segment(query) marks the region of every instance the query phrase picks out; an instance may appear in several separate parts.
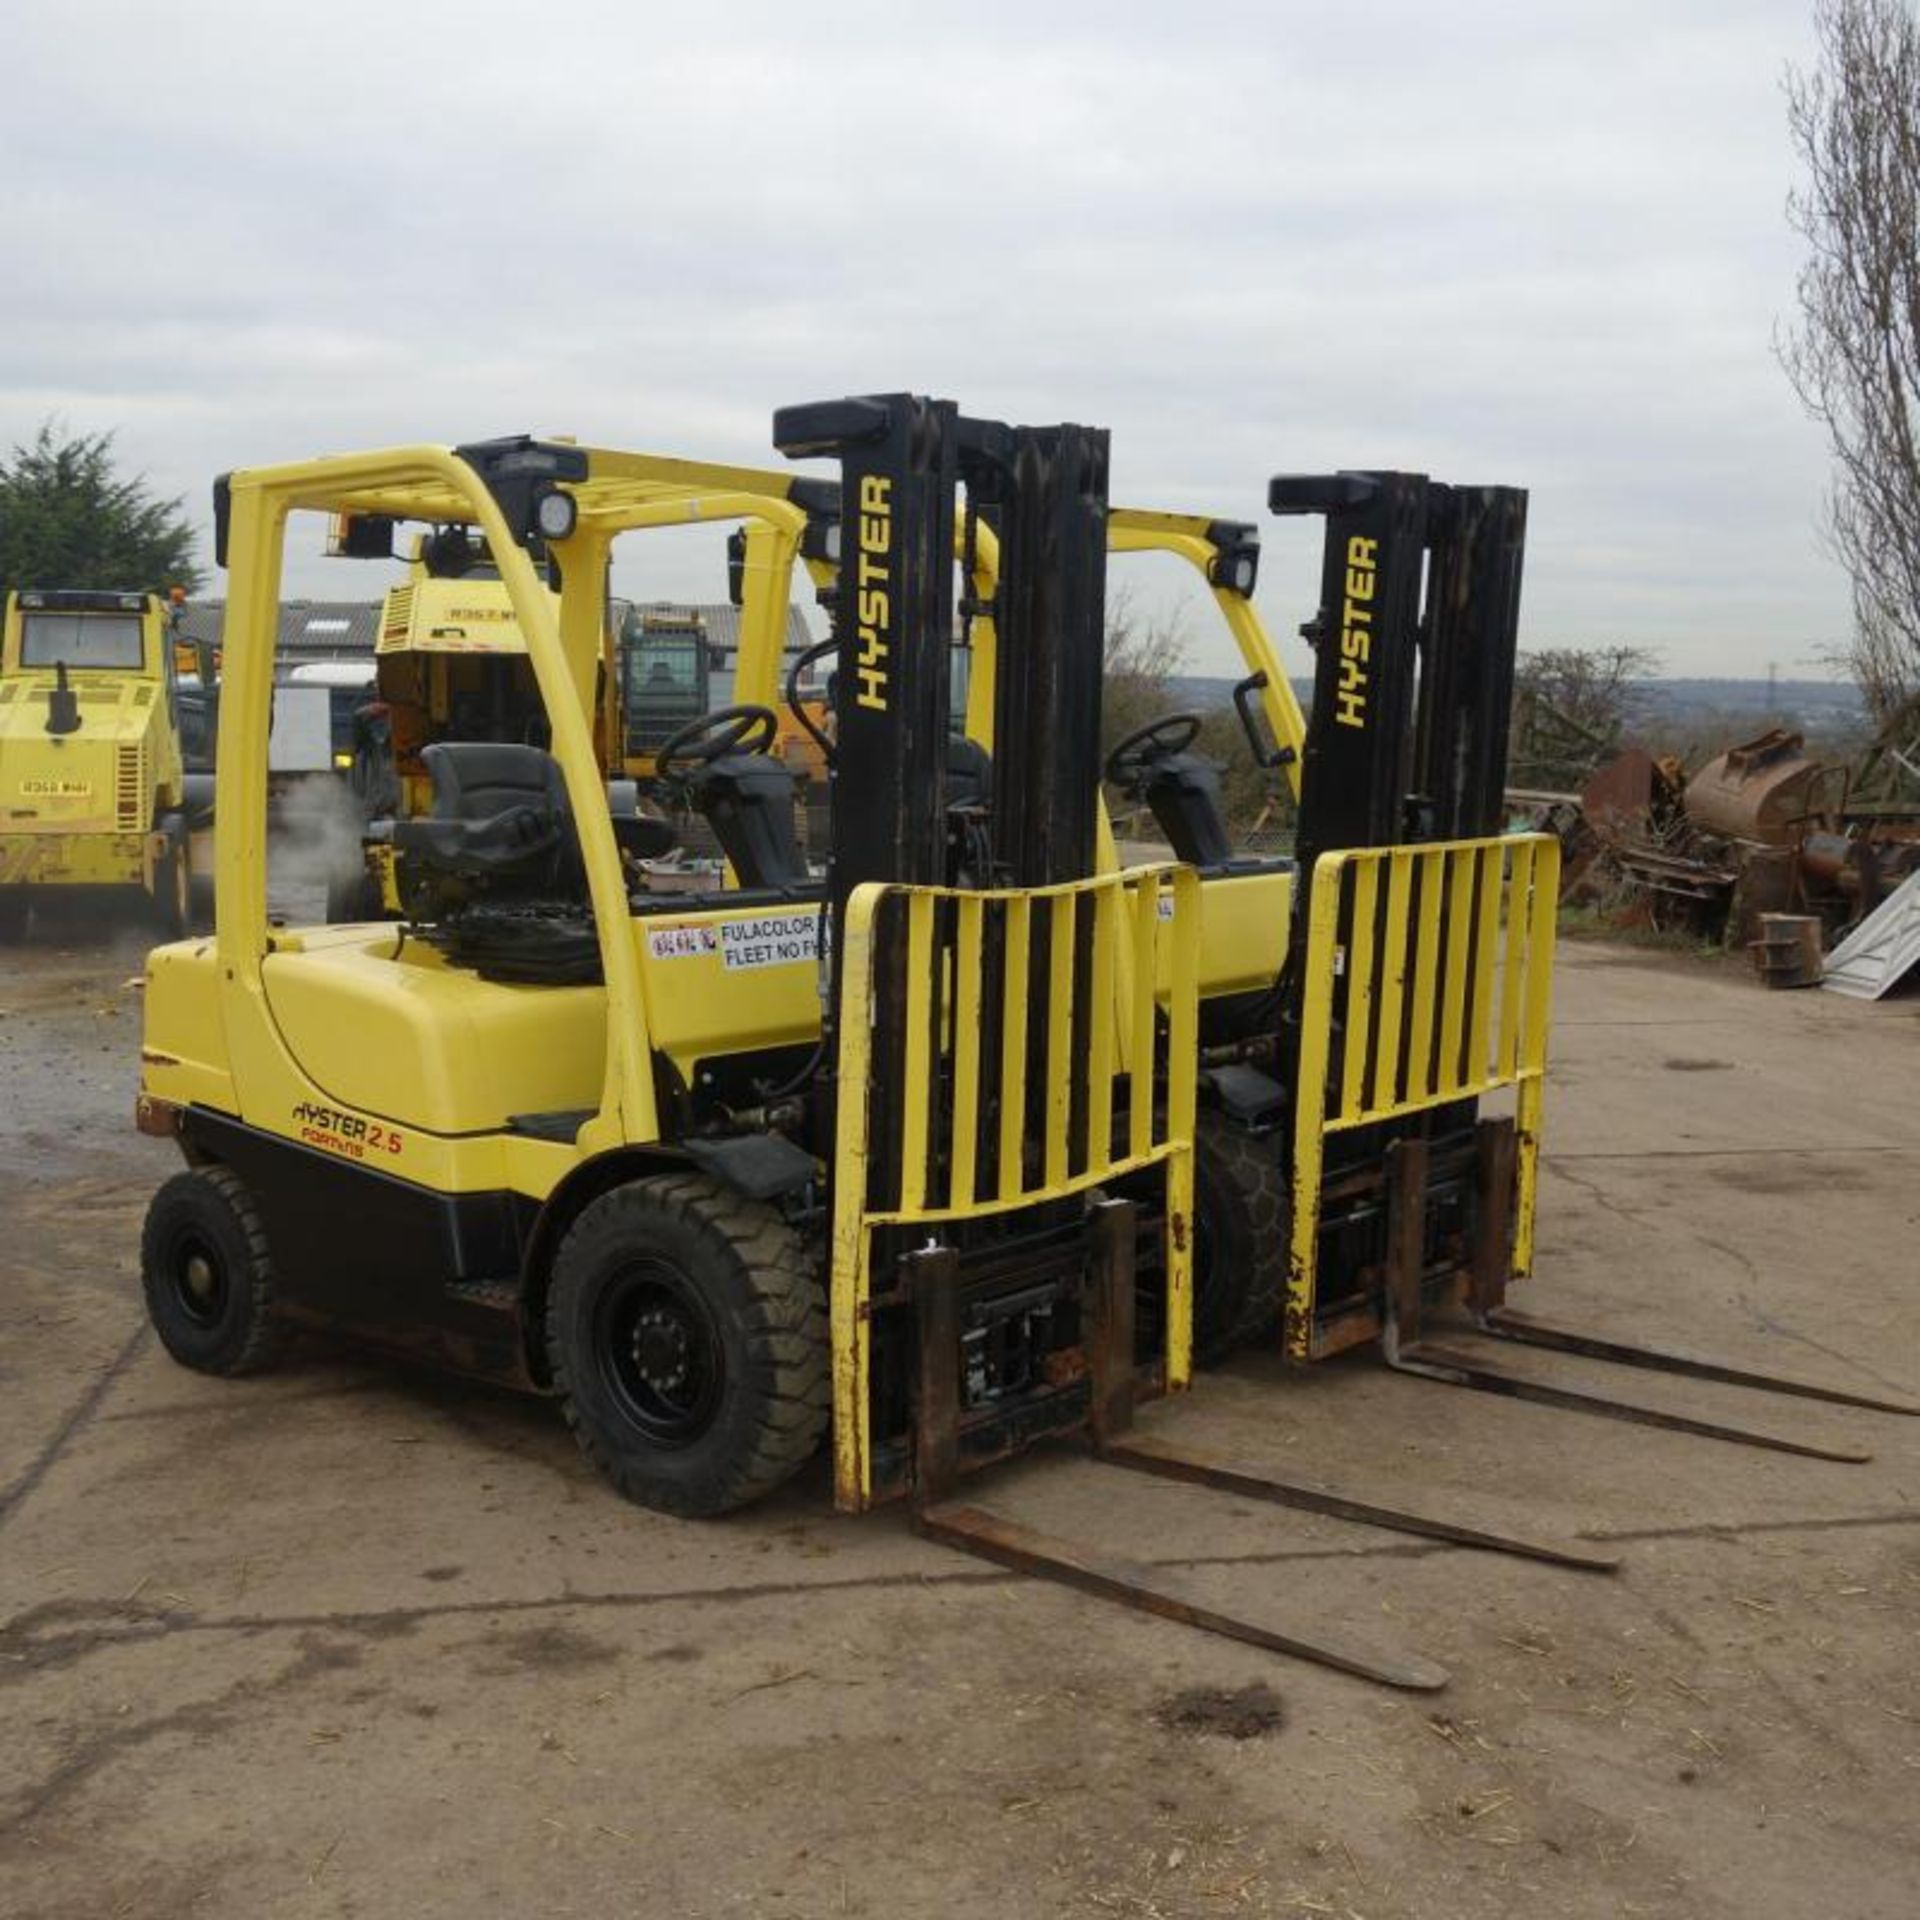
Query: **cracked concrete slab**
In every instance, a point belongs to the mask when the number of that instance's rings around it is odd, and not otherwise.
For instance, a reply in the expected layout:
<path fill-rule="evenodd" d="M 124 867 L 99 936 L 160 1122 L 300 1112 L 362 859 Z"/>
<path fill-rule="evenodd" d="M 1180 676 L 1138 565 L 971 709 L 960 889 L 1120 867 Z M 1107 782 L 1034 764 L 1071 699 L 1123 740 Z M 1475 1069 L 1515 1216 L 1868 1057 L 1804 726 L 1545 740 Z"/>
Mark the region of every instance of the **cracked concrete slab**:
<path fill-rule="evenodd" d="M 1190 1573 L 1221 1599 L 1265 1590 L 1450 1667 L 1445 1694 L 1403 1697 L 998 1572 L 917 1540 L 896 1516 L 835 1519 L 818 1472 L 753 1513 L 698 1527 L 627 1509 L 590 1474 L 550 1408 L 312 1340 L 266 1378 L 226 1384 L 181 1373 L 142 1335 L 134 1260 L 141 1206 L 172 1161 L 128 1129 L 137 1009 L 125 960 L 78 946 L 25 954 L 0 987 L 0 1691 L 0 1911 L 25 1916 L 613 1915 L 1358 1914 L 1366 1917 L 1909 1914 L 1920 1732 L 1912 1627 L 1920 1597 L 1920 1422 L 1635 1376 L 1636 1395 L 1871 1445 L 1864 1467 L 1783 1458 L 1427 1385 L 1344 1359 L 1301 1379 L 1250 1355 L 1153 1417 L 1200 1445 L 1372 1490 L 1620 1544 L 1617 1575 L 1575 1575 L 1114 1472 L 1065 1453 L 1023 1461 L 991 1483 L 996 1508 Z M 1655 1334 L 1760 1365 L 1912 1391 L 1920 1381 L 1911 1249 L 1920 1235 L 1920 1019 L 1913 1004 L 1764 994 L 1738 969 L 1596 947 L 1563 948 L 1537 1274 L 1522 1305 L 1628 1336 Z M 1193 1730 L 1178 1702 L 1266 1687 L 1281 1705 L 1248 1740 Z"/>

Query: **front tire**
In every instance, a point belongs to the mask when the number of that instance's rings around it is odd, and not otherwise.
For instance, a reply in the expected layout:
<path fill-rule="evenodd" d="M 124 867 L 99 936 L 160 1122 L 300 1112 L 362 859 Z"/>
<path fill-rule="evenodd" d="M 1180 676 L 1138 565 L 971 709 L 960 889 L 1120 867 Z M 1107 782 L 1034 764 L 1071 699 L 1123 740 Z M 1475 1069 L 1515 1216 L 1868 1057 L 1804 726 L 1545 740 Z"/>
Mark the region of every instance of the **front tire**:
<path fill-rule="evenodd" d="M 823 1288 L 798 1238 L 776 1212 L 701 1175 L 673 1175 L 628 1183 L 589 1203 L 569 1229 L 555 1258 L 545 1326 L 553 1384 L 582 1450 L 624 1496 L 644 1506 L 689 1518 L 722 1514 L 765 1495 L 797 1472 L 816 1451 L 828 1427 L 830 1404 L 828 1334 Z"/>
<path fill-rule="evenodd" d="M 25 938 L 31 910 L 29 894 L 24 886 L 0 886 L 0 945 L 17 944 Z"/>
<path fill-rule="evenodd" d="M 234 1376 L 264 1370 L 276 1356 L 281 1332 L 274 1311 L 273 1277 L 264 1227 L 247 1186 L 229 1168 L 212 1166 L 177 1174 L 160 1188 L 149 1207 L 142 1238 L 142 1284 L 149 1316 L 167 1352 L 181 1365 L 216 1375 Z"/>
<path fill-rule="evenodd" d="M 1256 1135 L 1211 1110 L 1198 1116 L 1195 1139 L 1195 1205 L 1194 1352 L 1197 1363 L 1212 1364 L 1224 1359 L 1235 1347 L 1269 1337 L 1278 1318 L 1288 1270 L 1289 1207 L 1276 1134 Z"/>

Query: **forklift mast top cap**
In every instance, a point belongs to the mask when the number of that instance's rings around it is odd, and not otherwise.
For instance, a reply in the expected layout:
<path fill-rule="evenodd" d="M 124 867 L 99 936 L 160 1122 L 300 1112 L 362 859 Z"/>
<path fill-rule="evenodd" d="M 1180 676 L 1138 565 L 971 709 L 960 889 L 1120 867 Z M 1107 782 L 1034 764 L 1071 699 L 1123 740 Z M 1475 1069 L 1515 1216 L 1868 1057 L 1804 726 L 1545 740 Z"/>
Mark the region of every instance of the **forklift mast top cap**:
<path fill-rule="evenodd" d="M 772 436 L 775 448 L 789 459 L 831 454 L 845 447 L 868 443 L 884 436 L 890 423 L 890 409 L 885 399 L 850 397 L 796 405 L 775 410 Z"/>
<path fill-rule="evenodd" d="M 1278 475 L 1269 480 L 1268 509 L 1276 515 L 1327 513 L 1366 505 L 1378 491 L 1378 482 L 1367 474 L 1345 472 L 1328 475 Z"/>

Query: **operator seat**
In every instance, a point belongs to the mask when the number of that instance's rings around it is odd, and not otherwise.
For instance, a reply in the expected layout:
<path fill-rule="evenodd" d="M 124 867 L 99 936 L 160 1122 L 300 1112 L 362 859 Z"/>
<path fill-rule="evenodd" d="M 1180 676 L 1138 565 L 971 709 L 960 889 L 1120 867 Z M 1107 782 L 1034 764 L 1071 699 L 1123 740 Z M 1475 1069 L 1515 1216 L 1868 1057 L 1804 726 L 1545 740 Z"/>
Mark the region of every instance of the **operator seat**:
<path fill-rule="evenodd" d="M 992 799 L 992 759 L 987 750 L 964 734 L 953 732 L 948 735 L 945 789 L 946 806 L 949 812 L 989 810 Z"/>
<path fill-rule="evenodd" d="M 394 832 L 396 850 L 448 871 L 476 877 L 530 876 L 543 868 L 552 874 L 575 850 L 571 811 L 557 762 L 542 750 L 518 745 L 474 742 L 442 743 L 427 746 L 421 756 L 432 785 L 433 813 L 429 818 L 396 821 Z"/>
<path fill-rule="evenodd" d="M 432 785 L 433 813 L 429 818 L 396 821 L 392 834 L 396 850 L 449 873 L 498 880 L 546 881 L 549 885 L 578 886 L 578 848 L 570 805 L 558 762 L 542 748 L 509 743 L 443 742 L 426 747 L 421 756 Z M 667 852 L 674 841 L 668 822 L 618 809 L 610 815 L 622 850 L 643 858 Z"/>

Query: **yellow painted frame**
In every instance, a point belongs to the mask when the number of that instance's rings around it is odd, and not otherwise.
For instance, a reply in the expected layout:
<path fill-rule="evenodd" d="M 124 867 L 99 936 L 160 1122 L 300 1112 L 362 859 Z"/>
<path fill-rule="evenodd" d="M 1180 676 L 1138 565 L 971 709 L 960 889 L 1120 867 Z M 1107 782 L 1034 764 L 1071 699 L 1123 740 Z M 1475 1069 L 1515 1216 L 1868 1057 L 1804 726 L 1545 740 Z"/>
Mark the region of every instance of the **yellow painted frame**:
<path fill-rule="evenodd" d="M 1164 552 L 1184 561 L 1199 573 L 1234 638 L 1249 672 L 1265 676 L 1260 695 L 1262 711 L 1277 748 L 1292 750 L 1284 769 L 1294 800 L 1299 801 L 1306 722 L 1266 625 L 1252 599 L 1214 583 L 1210 572 L 1220 552 L 1207 533 L 1211 522 L 1204 516 L 1117 507 L 1108 514 L 1108 550 L 1115 554 Z"/>

